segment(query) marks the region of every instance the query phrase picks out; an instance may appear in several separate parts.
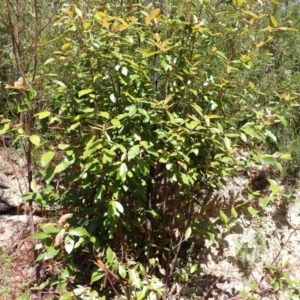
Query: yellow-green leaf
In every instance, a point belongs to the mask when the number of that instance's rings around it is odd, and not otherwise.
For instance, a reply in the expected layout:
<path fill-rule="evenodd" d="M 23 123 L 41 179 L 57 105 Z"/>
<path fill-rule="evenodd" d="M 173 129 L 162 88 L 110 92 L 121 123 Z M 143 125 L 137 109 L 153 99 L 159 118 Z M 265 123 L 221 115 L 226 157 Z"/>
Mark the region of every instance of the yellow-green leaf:
<path fill-rule="evenodd" d="M 154 19 L 160 12 L 160 8 L 158 8 L 154 9 L 151 13 L 151 19 Z"/>
<path fill-rule="evenodd" d="M 36 146 L 40 146 L 40 137 L 36 135 L 31 135 L 29 138 L 29 139 L 33 145 L 34 144 Z"/>
<path fill-rule="evenodd" d="M 224 138 L 224 143 L 227 150 L 231 150 L 232 149 L 231 144 L 231 140 L 227 137 Z"/>
<path fill-rule="evenodd" d="M 274 27 L 278 27 L 278 22 L 275 16 L 271 15 L 270 18 L 271 22 Z"/>
<path fill-rule="evenodd" d="M 48 165 L 51 161 L 55 155 L 55 152 L 51 151 L 48 151 L 48 152 L 42 155 L 41 159 L 41 163 L 42 167 L 44 167 Z"/>
<path fill-rule="evenodd" d="M 252 90 L 255 90 L 255 84 L 251 81 L 249 81 L 249 85 Z"/>
<path fill-rule="evenodd" d="M 44 111 L 39 113 L 38 113 L 34 116 L 36 116 L 40 119 L 43 119 L 49 116 L 50 114 L 51 116 L 51 112 L 49 111 Z"/>

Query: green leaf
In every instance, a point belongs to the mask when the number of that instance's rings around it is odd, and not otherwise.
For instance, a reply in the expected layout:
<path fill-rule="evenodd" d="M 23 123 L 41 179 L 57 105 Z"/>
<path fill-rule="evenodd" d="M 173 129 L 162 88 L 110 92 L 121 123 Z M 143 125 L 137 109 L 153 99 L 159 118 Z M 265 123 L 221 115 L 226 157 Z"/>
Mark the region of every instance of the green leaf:
<path fill-rule="evenodd" d="M 124 182 L 126 179 L 127 172 L 128 170 L 127 165 L 124 163 L 123 162 L 120 166 L 119 171 L 120 176 L 122 181 Z"/>
<path fill-rule="evenodd" d="M 131 117 L 135 115 L 137 111 L 137 109 L 136 105 L 133 105 L 129 107 L 128 113 L 129 117 Z"/>
<path fill-rule="evenodd" d="M 9 129 L 10 128 L 8 124 L 4 124 L 3 128 L 1 129 L 0 130 L 0 135 L 5 134 Z"/>
<path fill-rule="evenodd" d="M 110 114 L 107 112 L 101 111 L 101 113 L 100 111 L 98 115 L 105 118 L 105 119 L 109 119 Z"/>
<path fill-rule="evenodd" d="M 138 145 L 137 145 L 133 146 L 133 147 L 129 149 L 128 154 L 128 161 L 129 161 L 134 158 L 138 155 L 140 151 L 140 146 Z"/>
<path fill-rule="evenodd" d="M 107 261 L 111 264 L 114 260 L 115 256 L 115 254 L 109 246 L 106 250 L 106 257 Z"/>
<path fill-rule="evenodd" d="M 85 95 L 89 94 L 93 92 L 93 89 L 85 89 L 83 90 L 82 90 L 78 92 L 78 96 L 81 97 Z"/>
<path fill-rule="evenodd" d="M 81 227 L 76 227 L 78 228 L 74 228 L 70 229 L 68 234 L 70 235 L 77 236 L 86 236 L 90 237 L 90 235 L 85 228 Z"/>
<path fill-rule="evenodd" d="M 66 130 L 71 131 L 75 129 L 80 125 L 82 124 L 79 122 L 77 122 L 73 124 Z"/>
<path fill-rule="evenodd" d="M 43 231 L 43 232 L 48 233 L 56 233 L 60 232 L 60 229 L 58 228 L 54 225 L 43 224 L 40 226 Z"/>
<path fill-rule="evenodd" d="M 236 219 L 238 216 L 238 214 L 234 207 L 231 209 L 232 216 L 233 215 Z"/>
<path fill-rule="evenodd" d="M 250 205 L 247 209 L 253 218 L 254 217 L 258 217 L 258 212 L 251 206 Z"/>
<path fill-rule="evenodd" d="M 283 154 L 280 156 L 281 159 L 286 160 L 292 160 L 291 154 L 287 153 Z"/>
<path fill-rule="evenodd" d="M 227 137 L 224 138 L 224 143 L 227 150 L 232 150 L 231 144 L 231 140 Z"/>
<path fill-rule="evenodd" d="M 91 280 L 90 284 L 91 282 L 91 284 L 98 281 L 102 278 L 104 277 L 105 273 L 101 270 L 96 270 L 96 271 L 92 273 Z"/>
<path fill-rule="evenodd" d="M 33 145 L 38 146 L 36 147 L 40 146 L 40 137 L 37 135 L 31 135 L 29 138 L 29 139 Z"/>
<path fill-rule="evenodd" d="M 60 86 L 61 87 L 65 89 L 68 87 L 62 82 L 58 80 L 53 80 L 53 82 L 54 82 Z"/>
<path fill-rule="evenodd" d="M 153 11 L 152 11 L 150 16 L 152 20 L 153 19 L 160 13 L 160 8 L 155 8 L 157 9 L 153 9 Z"/>
<path fill-rule="evenodd" d="M 132 286 L 139 289 L 140 287 L 140 280 L 136 270 L 134 269 L 130 269 L 129 268 L 128 273 L 130 279 L 130 283 L 132 284 Z"/>
<path fill-rule="evenodd" d="M 243 133 L 242 132 L 240 136 L 242 140 L 243 141 L 246 143 L 247 141 L 247 136 Z"/>
<path fill-rule="evenodd" d="M 60 163 L 60 164 L 56 166 L 54 170 L 54 174 L 60 173 L 64 171 L 66 169 L 64 165 L 64 163 Z"/>
<path fill-rule="evenodd" d="M 44 63 L 44 65 L 46 65 L 54 61 L 56 59 L 54 58 L 51 58 L 47 59 Z"/>
<path fill-rule="evenodd" d="M 185 232 L 185 240 L 187 240 L 191 235 L 192 231 L 191 227 L 188 227 Z"/>
<path fill-rule="evenodd" d="M 82 11 L 76 6 L 75 5 L 75 10 L 77 15 L 81 18 L 82 18 L 83 14 L 82 16 Z"/>
<path fill-rule="evenodd" d="M 189 185 L 190 184 L 189 179 L 187 175 L 183 173 L 180 173 L 182 180 L 184 184 Z"/>
<path fill-rule="evenodd" d="M 42 155 L 41 160 L 41 166 L 44 167 L 48 165 L 54 157 L 55 156 L 55 152 L 51 151 L 48 151 L 48 152 Z"/>
<path fill-rule="evenodd" d="M 45 239 L 50 237 L 49 235 L 43 232 L 39 232 L 41 233 L 35 233 L 30 235 L 29 238 L 40 239 L 40 240 Z"/>
<path fill-rule="evenodd" d="M 116 119 L 112 119 L 111 121 L 112 125 L 116 127 L 120 127 L 121 125 L 121 124 L 120 120 Z"/>
<path fill-rule="evenodd" d="M 269 164 L 270 164 L 274 165 L 276 161 L 272 155 L 262 155 L 260 159 L 262 163 Z"/>
<path fill-rule="evenodd" d="M 223 211 L 224 210 L 220 210 L 219 212 L 222 219 L 225 224 L 228 224 L 229 220 L 227 216 Z"/>
<path fill-rule="evenodd" d="M 270 17 L 271 23 L 272 23 L 274 27 L 278 27 L 278 22 L 275 16 L 271 15 Z"/>
<path fill-rule="evenodd" d="M 52 246 L 51 245 L 48 249 L 47 247 L 46 253 L 44 255 L 44 261 L 50 259 L 54 258 L 60 251 L 60 249 L 58 248 L 56 248 Z"/>
<path fill-rule="evenodd" d="M 119 266 L 118 271 L 120 276 L 121 276 L 122 279 L 125 279 L 126 277 L 126 270 L 124 266 L 120 265 Z"/>
<path fill-rule="evenodd" d="M 34 116 L 37 116 L 40 120 L 45 118 L 51 115 L 51 112 L 49 111 L 44 111 L 39 113 L 38 113 Z"/>

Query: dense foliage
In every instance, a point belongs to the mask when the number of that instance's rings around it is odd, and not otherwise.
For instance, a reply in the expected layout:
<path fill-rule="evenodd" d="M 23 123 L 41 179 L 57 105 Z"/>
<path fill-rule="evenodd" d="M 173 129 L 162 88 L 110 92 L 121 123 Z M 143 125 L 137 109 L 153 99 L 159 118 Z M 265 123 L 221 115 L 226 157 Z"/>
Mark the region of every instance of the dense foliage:
<path fill-rule="evenodd" d="M 28 193 L 24 197 L 31 207 L 33 200 L 45 207 L 51 205 L 59 208 L 60 214 L 55 222 L 45 224 L 32 236 L 40 241 L 36 248 L 38 261 L 53 260 L 53 271 L 37 290 L 52 285 L 60 299 L 70 299 L 76 294 L 86 295 L 87 299 L 109 299 L 122 296 L 128 299 L 143 299 L 166 298 L 173 281 L 186 281 L 190 272 L 201 271 L 185 255 L 204 237 L 215 239 L 215 225 L 209 222 L 210 213 L 204 200 L 206 196 L 228 177 L 252 164 L 268 163 L 282 171 L 280 161 L 289 157 L 285 152 L 293 143 L 298 132 L 297 103 L 298 62 L 297 47 L 289 48 L 290 41 L 298 42 L 297 3 L 266 1 L 151 1 L 147 4 L 136 1 L 58 1 L 30 6 L 23 3 L 5 0 L 6 12 L 1 15 L 1 41 L 10 40 L 9 46 L 1 50 L 1 80 L 7 85 L 2 91 L 0 100 L 5 108 L 2 115 L 0 134 L 11 135 L 21 144 L 26 154 L 29 185 Z M 221 209 L 220 220 L 227 221 L 226 215 Z M 219 211 L 218 203 L 213 203 L 214 209 Z M 231 213 L 238 215 L 234 206 Z"/>

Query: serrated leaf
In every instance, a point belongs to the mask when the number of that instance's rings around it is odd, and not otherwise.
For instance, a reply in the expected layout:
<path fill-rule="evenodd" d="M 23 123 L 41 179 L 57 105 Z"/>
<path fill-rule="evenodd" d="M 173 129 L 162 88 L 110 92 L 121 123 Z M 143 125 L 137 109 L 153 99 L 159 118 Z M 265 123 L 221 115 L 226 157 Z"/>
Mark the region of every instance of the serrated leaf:
<path fill-rule="evenodd" d="M 40 146 L 40 137 L 37 135 L 31 135 L 29 138 L 29 139 L 33 145 L 38 146 L 36 147 Z"/>
<path fill-rule="evenodd" d="M 191 235 L 192 231 L 191 227 L 188 227 L 185 232 L 185 240 L 187 240 Z"/>
<path fill-rule="evenodd" d="M 55 155 L 55 152 L 51 151 L 48 151 L 48 152 L 42 155 L 41 160 L 41 166 L 44 167 L 46 166 L 51 162 Z"/>
<path fill-rule="evenodd" d="M 69 233 L 68 233 L 69 235 L 80 236 L 90 236 L 90 235 L 85 228 L 81 227 L 76 228 L 70 229 Z"/>
<path fill-rule="evenodd" d="M 134 158 L 139 154 L 140 150 L 140 146 L 138 145 L 134 145 L 133 147 L 129 149 L 128 154 L 128 161 L 129 161 Z"/>

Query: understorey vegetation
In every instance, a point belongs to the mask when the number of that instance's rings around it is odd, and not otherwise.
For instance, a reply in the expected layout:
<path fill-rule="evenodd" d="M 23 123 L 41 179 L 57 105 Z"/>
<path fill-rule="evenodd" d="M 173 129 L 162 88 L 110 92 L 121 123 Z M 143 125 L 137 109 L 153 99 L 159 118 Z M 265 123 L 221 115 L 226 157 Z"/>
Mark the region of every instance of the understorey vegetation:
<path fill-rule="evenodd" d="M 223 1 L 212 0 L 158 1 L 37 1 L 1 0 L 3 10 L 0 14 L 1 47 L 0 56 L 1 95 L 0 136 L 11 140 L 11 147 L 23 150 L 26 163 L 28 190 L 23 199 L 28 203 L 28 213 L 32 218 L 34 201 L 42 207 L 55 207 L 54 213 L 47 213 L 47 221 L 32 230 L 31 238 L 35 239 L 36 281 L 29 289 L 41 299 L 47 293 L 51 299 L 168 299 L 176 283 L 183 284 L 202 270 L 193 258 L 193 252 L 206 238 L 217 242 L 217 225 L 233 217 L 239 218 L 239 206 L 224 211 L 218 202 L 208 205 L 205 200 L 229 178 L 255 167 L 270 167 L 277 177 L 295 184 L 300 156 L 297 147 L 298 133 L 299 32 L 298 1 L 245 0 Z M 270 194 L 260 198 L 259 192 L 249 186 L 249 198 L 258 200 L 255 208 L 250 201 L 244 204 L 253 216 L 285 191 L 270 178 Z M 214 224 L 209 220 L 212 211 L 220 216 Z"/>

